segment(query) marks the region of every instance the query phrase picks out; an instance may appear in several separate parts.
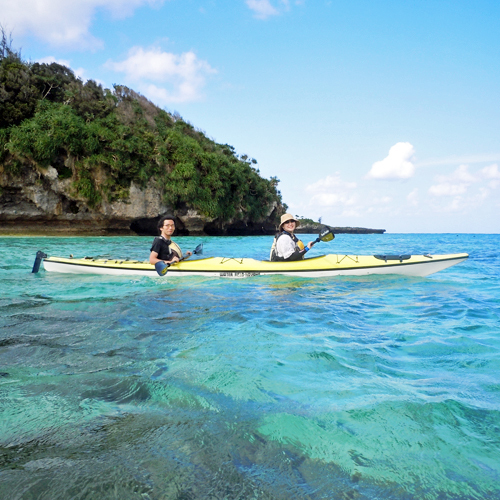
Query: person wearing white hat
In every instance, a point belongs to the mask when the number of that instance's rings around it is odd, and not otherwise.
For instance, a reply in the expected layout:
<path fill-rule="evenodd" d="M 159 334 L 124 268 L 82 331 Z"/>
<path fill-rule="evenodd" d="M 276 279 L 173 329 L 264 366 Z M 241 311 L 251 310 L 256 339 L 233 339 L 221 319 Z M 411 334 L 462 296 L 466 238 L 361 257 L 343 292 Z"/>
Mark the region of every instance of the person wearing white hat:
<path fill-rule="evenodd" d="M 276 235 L 271 249 L 270 258 L 271 261 L 296 261 L 304 258 L 305 254 L 316 243 L 313 241 L 309 242 L 306 247 L 294 234 L 295 229 L 299 226 L 300 222 L 291 215 L 287 213 L 281 216 L 279 231 Z"/>

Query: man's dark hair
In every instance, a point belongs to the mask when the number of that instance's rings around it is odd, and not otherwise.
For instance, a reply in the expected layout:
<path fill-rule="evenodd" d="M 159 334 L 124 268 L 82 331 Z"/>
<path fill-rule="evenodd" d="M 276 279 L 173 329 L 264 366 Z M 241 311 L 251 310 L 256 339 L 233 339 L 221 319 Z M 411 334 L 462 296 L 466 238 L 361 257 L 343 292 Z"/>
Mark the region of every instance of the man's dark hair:
<path fill-rule="evenodd" d="M 161 229 L 163 226 L 165 221 L 168 220 L 172 220 L 174 223 L 175 225 L 176 220 L 175 216 L 173 216 L 168 214 L 160 218 L 159 222 L 158 220 L 157 228 L 160 235 L 161 233 Z"/>

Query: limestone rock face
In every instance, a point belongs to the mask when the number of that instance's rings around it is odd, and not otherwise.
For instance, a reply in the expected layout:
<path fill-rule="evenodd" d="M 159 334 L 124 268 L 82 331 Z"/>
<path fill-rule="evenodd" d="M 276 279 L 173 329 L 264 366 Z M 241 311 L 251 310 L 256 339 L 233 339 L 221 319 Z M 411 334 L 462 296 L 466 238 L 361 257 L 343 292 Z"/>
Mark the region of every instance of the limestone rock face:
<path fill-rule="evenodd" d="M 0 234 L 93 235 L 157 235 L 157 223 L 161 216 L 168 214 L 176 216 L 176 235 L 215 235 L 219 236 L 256 235 L 274 235 L 277 229 L 273 221 L 278 218 L 280 208 L 276 204 L 270 207 L 267 218 L 261 221 L 250 221 L 244 217 L 233 221 L 225 222 L 202 215 L 192 208 L 186 205 L 174 211 L 164 203 L 160 188 L 152 181 L 144 188 L 131 183 L 128 197 L 124 200 L 109 202 L 104 200 L 94 207 L 90 207 L 86 200 L 76 194 L 72 187 L 73 180 L 69 178 L 61 179 L 55 167 L 42 168 L 31 165 L 24 165 L 21 176 L 13 176 L 0 165 Z M 347 228 L 333 227 L 333 233 L 384 233 L 384 229 Z M 297 232 L 315 234 L 321 230 L 321 224 L 315 223 L 307 225 L 302 223 Z M 70 159 L 65 166 L 70 167 Z"/>
<path fill-rule="evenodd" d="M 151 183 L 143 190 L 132 182 L 129 193 L 129 198 L 125 201 L 118 201 L 110 203 L 103 201 L 99 210 L 107 217 L 128 219 L 132 220 L 142 218 L 154 218 L 163 213 L 167 212 L 168 208 L 163 202 L 160 190 Z"/>
<path fill-rule="evenodd" d="M 51 166 L 45 169 L 39 167 L 24 165 L 21 176 L 11 176 L 0 164 L 0 234 L 86 234 L 99 235 L 122 234 L 157 235 L 156 224 L 160 217 L 168 213 L 177 217 L 177 234 L 186 235 L 266 234 L 265 230 L 271 234 L 274 230 L 274 225 L 269 221 L 258 223 L 241 221 L 234 223 L 224 223 L 202 215 L 195 210 L 187 206 L 174 211 L 164 203 L 160 189 L 152 181 L 143 189 L 132 182 L 127 199 L 111 202 L 103 201 L 94 207 L 89 207 L 88 203 L 73 191 L 71 178 L 60 179 L 57 170 Z"/>

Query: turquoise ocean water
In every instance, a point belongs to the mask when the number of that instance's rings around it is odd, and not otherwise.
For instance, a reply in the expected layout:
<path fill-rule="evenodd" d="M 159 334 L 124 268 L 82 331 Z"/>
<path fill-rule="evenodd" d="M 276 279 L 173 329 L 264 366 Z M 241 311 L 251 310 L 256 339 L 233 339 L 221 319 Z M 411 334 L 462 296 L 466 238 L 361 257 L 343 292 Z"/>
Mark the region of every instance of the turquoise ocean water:
<path fill-rule="evenodd" d="M 0 498 L 31 499 L 500 499 L 500 235 L 414 234 L 379 235 L 338 235 L 333 242 L 318 244 L 309 254 L 470 253 L 468 261 L 426 278 L 387 276 L 321 278 L 257 277 L 238 279 L 82 276 L 30 271 L 38 248 L 51 255 L 106 256 L 147 260 L 152 238 L 135 237 L 87 238 L 0 237 Z M 267 258 L 272 237 L 175 238 L 185 250 L 204 242 L 204 256 Z"/>

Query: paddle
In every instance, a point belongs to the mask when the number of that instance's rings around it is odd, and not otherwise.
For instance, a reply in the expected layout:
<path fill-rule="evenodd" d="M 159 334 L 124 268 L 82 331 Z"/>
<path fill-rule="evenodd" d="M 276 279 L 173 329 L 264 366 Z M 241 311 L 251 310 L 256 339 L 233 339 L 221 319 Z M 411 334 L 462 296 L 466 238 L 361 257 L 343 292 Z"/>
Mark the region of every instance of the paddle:
<path fill-rule="evenodd" d="M 162 261 L 160 261 L 155 264 L 155 268 L 157 272 L 160 276 L 164 276 L 167 273 L 168 269 L 172 264 L 167 264 Z M 194 249 L 192 253 L 195 254 L 201 255 L 203 252 L 203 243 L 201 243 Z M 187 257 L 184 257 L 179 260 L 179 262 L 183 261 Z"/>
<path fill-rule="evenodd" d="M 332 231 L 328 226 L 324 226 L 318 236 L 314 242 L 314 244 L 315 244 L 321 241 L 326 242 L 332 241 L 335 237 L 334 233 Z"/>

